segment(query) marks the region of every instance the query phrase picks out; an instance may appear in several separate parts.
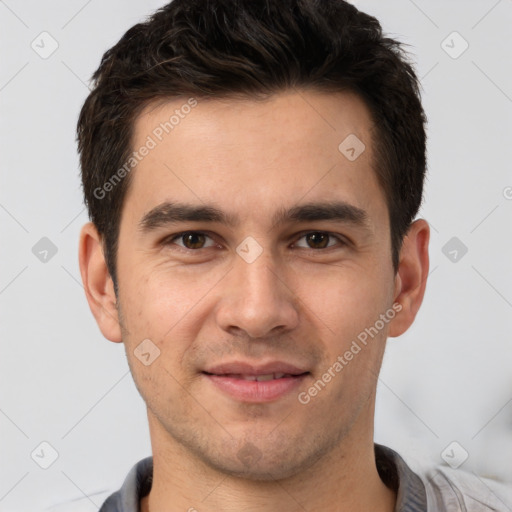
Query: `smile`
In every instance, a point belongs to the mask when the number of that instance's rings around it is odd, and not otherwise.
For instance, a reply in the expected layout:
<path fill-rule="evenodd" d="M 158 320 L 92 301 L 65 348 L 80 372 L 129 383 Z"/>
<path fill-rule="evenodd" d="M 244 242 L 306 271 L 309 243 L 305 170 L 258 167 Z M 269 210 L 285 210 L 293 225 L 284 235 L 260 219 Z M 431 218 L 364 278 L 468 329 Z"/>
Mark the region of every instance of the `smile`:
<path fill-rule="evenodd" d="M 280 400 L 298 389 L 309 374 L 309 371 L 298 375 L 281 373 L 253 374 L 222 374 L 220 375 L 203 372 L 203 374 L 209 383 L 222 393 L 239 402 L 252 403 L 265 403 Z"/>

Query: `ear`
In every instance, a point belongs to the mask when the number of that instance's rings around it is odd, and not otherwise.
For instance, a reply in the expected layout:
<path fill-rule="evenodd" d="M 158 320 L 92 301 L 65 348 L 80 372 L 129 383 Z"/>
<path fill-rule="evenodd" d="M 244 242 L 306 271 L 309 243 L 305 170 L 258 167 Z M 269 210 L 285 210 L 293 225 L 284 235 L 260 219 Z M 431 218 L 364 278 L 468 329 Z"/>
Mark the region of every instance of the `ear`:
<path fill-rule="evenodd" d="M 80 235 L 79 250 L 79 263 L 81 276 L 89 306 L 104 337 L 113 342 L 121 342 L 122 338 L 114 290 L 113 282 L 108 271 L 103 252 L 102 239 L 93 223 L 89 222 L 82 227 Z"/>
<path fill-rule="evenodd" d="M 389 324 L 388 336 L 393 337 L 401 335 L 410 327 L 414 320 L 423 300 L 429 268 L 429 262 L 428 247 L 430 235 L 430 229 L 428 223 L 422 219 L 414 221 L 404 238 L 400 254 L 399 265 L 395 280 L 395 297 L 394 302 L 401 304 L 401 309 Z"/>

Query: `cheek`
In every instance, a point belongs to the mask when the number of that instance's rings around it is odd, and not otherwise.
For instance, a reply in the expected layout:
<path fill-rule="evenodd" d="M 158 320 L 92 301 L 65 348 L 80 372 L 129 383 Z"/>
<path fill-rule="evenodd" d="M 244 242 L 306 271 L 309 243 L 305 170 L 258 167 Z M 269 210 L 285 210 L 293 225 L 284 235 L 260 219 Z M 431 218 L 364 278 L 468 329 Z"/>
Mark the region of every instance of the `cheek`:
<path fill-rule="evenodd" d="M 296 288 L 297 293 L 304 305 L 304 314 L 308 315 L 315 323 L 323 326 L 327 335 L 341 343 L 348 341 L 366 328 L 374 324 L 381 314 L 389 308 L 393 290 L 392 281 L 387 278 L 383 278 L 384 274 L 373 273 L 368 269 L 345 268 L 335 272 L 327 268 L 324 275 L 318 273 L 313 276 L 301 277 Z"/>
<path fill-rule="evenodd" d="M 171 269 L 162 270 L 158 269 L 145 270 L 144 274 L 138 276 L 135 270 L 129 278 L 125 280 L 120 299 L 123 306 L 123 314 L 127 329 L 131 334 L 129 342 L 134 343 L 138 340 L 149 338 L 158 346 L 163 346 L 171 342 L 175 349 L 183 338 L 183 328 L 187 326 L 189 339 L 194 334 L 193 330 L 199 327 L 205 307 L 205 296 L 218 280 L 208 275 L 194 275 Z"/>

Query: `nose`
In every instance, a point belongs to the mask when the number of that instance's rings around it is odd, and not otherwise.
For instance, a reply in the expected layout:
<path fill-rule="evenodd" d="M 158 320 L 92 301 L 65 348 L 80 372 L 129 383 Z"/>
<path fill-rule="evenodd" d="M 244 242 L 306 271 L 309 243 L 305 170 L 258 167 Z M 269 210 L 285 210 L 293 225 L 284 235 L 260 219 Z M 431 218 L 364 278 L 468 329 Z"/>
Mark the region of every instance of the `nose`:
<path fill-rule="evenodd" d="M 292 284 L 287 282 L 270 255 L 265 251 L 254 261 L 249 263 L 236 254 L 233 268 L 228 274 L 222 290 L 222 297 L 217 306 L 216 317 L 219 327 L 233 335 L 244 334 L 252 338 L 261 338 L 286 332 L 295 328 L 299 322 L 298 305 L 298 299 L 294 293 Z"/>

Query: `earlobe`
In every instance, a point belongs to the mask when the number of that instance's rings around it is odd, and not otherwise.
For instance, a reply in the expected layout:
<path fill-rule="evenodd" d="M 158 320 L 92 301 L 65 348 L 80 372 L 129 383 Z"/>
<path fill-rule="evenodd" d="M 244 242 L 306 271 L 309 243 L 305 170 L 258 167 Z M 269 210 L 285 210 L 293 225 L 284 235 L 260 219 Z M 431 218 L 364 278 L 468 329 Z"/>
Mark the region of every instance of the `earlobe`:
<path fill-rule="evenodd" d="M 410 327 L 414 320 L 423 300 L 429 268 L 429 261 L 428 248 L 430 232 L 428 223 L 422 218 L 412 223 L 408 233 L 404 238 L 401 250 L 398 270 L 395 280 L 395 303 L 401 304 L 401 310 L 390 323 L 388 335 L 394 337 L 401 335 Z"/>
<path fill-rule="evenodd" d="M 112 342 L 121 342 L 122 338 L 113 284 L 104 257 L 101 238 L 94 224 L 90 222 L 82 227 L 80 235 L 79 250 L 79 265 L 83 284 L 89 306 L 103 335 Z"/>

